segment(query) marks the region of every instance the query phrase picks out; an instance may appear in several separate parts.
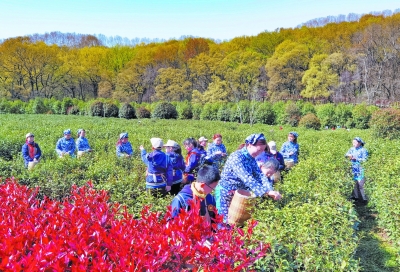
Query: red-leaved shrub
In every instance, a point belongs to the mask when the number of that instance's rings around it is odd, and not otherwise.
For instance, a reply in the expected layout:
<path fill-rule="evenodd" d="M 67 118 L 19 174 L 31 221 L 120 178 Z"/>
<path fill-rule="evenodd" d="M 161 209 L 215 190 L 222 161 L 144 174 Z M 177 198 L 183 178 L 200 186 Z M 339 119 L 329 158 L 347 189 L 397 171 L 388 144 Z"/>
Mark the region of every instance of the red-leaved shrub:
<path fill-rule="evenodd" d="M 13 179 L 7 179 L 0 187 L 0 271 L 185 271 L 243 271 L 268 252 L 269 246 L 251 239 L 256 222 L 250 222 L 248 230 L 223 228 L 213 230 L 207 222 L 198 215 L 198 206 L 194 206 L 189 212 L 183 211 L 175 218 L 170 220 L 171 213 L 170 208 L 165 214 L 150 212 L 148 207 L 144 207 L 139 219 L 135 219 L 123 206 L 109 202 L 109 197 L 106 191 L 95 191 L 89 181 L 87 186 L 72 188 L 70 197 L 61 202 L 45 198 L 41 200 L 37 198 L 39 189 L 32 190 L 19 184 Z M 221 218 L 217 218 L 217 223 L 221 223 Z M 212 241 L 207 245 L 206 240 Z"/>

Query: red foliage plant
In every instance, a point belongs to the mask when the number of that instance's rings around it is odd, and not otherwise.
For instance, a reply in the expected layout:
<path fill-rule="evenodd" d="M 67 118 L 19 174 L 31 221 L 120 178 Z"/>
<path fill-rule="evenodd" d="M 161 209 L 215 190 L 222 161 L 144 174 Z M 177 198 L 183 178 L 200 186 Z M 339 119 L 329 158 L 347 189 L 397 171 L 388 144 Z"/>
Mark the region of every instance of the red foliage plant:
<path fill-rule="evenodd" d="M 143 208 L 140 219 L 136 219 L 121 205 L 110 202 L 106 191 L 96 191 L 90 182 L 85 186 L 72 188 L 70 196 L 61 202 L 45 198 L 41 200 L 37 196 L 39 188 L 33 190 L 19 184 L 12 177 L 0 185 L 0 271 L 186 271 L 245 271 L 258 259 L 266 255 L 269 249 L 269 245 L 252 240 L 252 231 L 256 224 L 255 220 L 250 223 L 247 230 L 231 228 L 214 229 L 222 220 L 218 217 L 213 229 L 198 213 L 198 208 L 194 202 L 191 211 L 183 211 L 172 220 L 170 207 L 165 214 L 151 212 L 147 206 Z"/>

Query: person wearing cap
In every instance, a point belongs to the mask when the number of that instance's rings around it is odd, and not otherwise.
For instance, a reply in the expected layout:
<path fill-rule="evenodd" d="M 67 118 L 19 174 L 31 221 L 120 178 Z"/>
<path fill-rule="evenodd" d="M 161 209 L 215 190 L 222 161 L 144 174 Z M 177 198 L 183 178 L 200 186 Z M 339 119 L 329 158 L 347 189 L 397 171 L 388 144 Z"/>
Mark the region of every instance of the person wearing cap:
<path fill-rule="evenodd" d="M 209 158 L 213 161 L 213 165 L 218 168 L 222 165 L 222 162 L 225 157 L 226 159 L 227 153 L 226 148 L 224 144 L 222 142 L 222 135 L 220 134 L 214 134 L 213 137 L 213 142 L 209 144 L 207 151 L 208 157 Z"/>
<path fill-rule="evenodd" d="M 202 155 L 203 156 L 207 156 L 207 150 L 206 152 L 205 148 L 207 145 L 208 139 L 203 136 L 201 136 L 198 140 L 198 149 Z"/>
<path fill-rule="evenodd" d="M 361 201 L 365 203 L 367 202 L 367 199 L 364 190 L 365 178 L 364 173 L 364 169 L 361 164 L 367 160 L 369 155 L 367 149 L 364 147 L 365 143 L 360 137 L 355 137 L 352 141 L 352 146 L 347 152 L 344 156 L 351 161 L 353 177 L 354 182 L 355 182 L 353 191 L 352 195 L 352 199 Z M 359 191 L 361 195 L 360 199 Z"/>
<path fill-rule="evenodd" d="M 183 143 L 184 147 L 188 153 L 187 154 L 185 158 L 185 167 L 183 180 L 182 184 L 190 183 L 194 181 L 195 179 L 195 175 L 200 165 L 201 153 L 198 149 L 198 145 L 197 141 L 193 138 L 186 138 Z"/>
<path fill-rule="evenodd" d="M 293 131 L 288 134 L 288 141 L 283 144 L 280 151 L 283 156 L 284 160 L 290 159 L 293 160 L 294 164 L 297 164 L 298 162 L 299 150 L 299 144 L 297 143 L 298 133 Z"/>
<path fill-rule="evenodd" d="M 67 156 L 75 157 L 75 154 L 74 154 L 76 147 L 74 139 L 71 136 L 71 131 L 72 130 L 68 129 L 63 132 L 64 137 L 60 138 L 57 142 L 56 147 L 56 151 L 60 158 Z"/>
<path fill-rule="evenodd" d="M 166 150 L 166 154 L 169 158 L 172 164 L 173 169 L 173 173 L 172 184 L 170 193 L 173 195 L 177 195 L 181 189 L 181 185 L 183 177 L 183 172 L 185 169 L 185 164 L 181 148 L 178 143 L 172 140 L 168 140 L 166 144 L 164 144 L 164 146 Z"/>
<path fill-rule="evenodd" d="M 281 171 L 285 169 L 284 159 L 282 154 L 278 151 L 277 150 L 276 142 L 274 141 L 269 141 L 267 145 L 268 153 L 267 155 L 269 159 L 273 158 L 277 160 L 279 163 L 279 169 L 277 170 Z"/>
<path fill-rule="evenodd" d="M 138 148 L 141 150 L 141 155 L 142 161 L 146 164 L 147 168 L 146 175 L 146 189 L 149 190 L 155 197 L 159 194 L 164 195 L 171 190 L 172 183 L 173 179 L 173 167 L 171 162 L 168 156 L 162 151 L 163 143 L 162 139 L 158 138 L 151 138 L 150 140 L 152 147 L 152 152 L 148 154 L 142 145 Z"/>
<path fill-rule="evenodd" d="M 40 161 L 41 155 L 41 150 L 39 146 L 34 140 L 34 134 L 30 133 L 26 133 L 26 140 L 24 145 L 22 147 L 22 151 L 21 149 L 23 160 L 24 158 L 25 167 L 29 169 L 33 169 L 34 166 Z"/>
<path fill-rule="evenodd" d="M 225 223 L 228 219 L 228 211 L 235 191 L 239 189 L 250 190 L 253 196 L 260 197 L 266 195 L 271 197 L 275 200 L 279 200 L 281 196 L 279 192 L 274 190 L 270 181 L 267 176 L 262 173 L 255 159 L 260 154 L 264 151 L 267 145 L 266 139 L 262 133 L 258 134 L 251 134 L 246 138 L 244 146 L 240 149 L 232 153 L 228 158 L 223 168 L 221 175 L 221 179 L 216 189 L 215 193 L 217 204 L 218 213 L 223 215 Z"/>
<path fill-rule="evenodd" d="M 133 151 L 131 143 L 129 142 L 129 138 L 128 133 L 124 132 L 119 135 L 119 139 L 117 143 L 116 144 L 116 151 L 117 157 L 121 158 L 128 157 L 128 158 L 132 157 L 133 153 Z"/>
<path fill-rule="evenodd" d="M 84 155 L 84 153 L 91 152 L 92 150 L 90 146 L 86 137 L 85 138 L 86 133 L 84 129 L 78 129 L 77 134 L 76 146 L 78 155 L 78 157 L 80 157 Z"/>

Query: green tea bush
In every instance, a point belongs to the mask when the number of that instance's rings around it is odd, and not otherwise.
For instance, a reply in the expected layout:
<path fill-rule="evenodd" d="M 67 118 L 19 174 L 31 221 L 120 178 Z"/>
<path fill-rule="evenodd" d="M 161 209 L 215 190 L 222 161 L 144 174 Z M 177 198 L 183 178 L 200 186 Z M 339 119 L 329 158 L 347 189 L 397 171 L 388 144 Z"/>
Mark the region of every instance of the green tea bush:
<path fill-rule="evenodd" d="M 219 105 L 216 103 L 206 103 L 204 106 L 202 111 L 200 115 L 200 120 L 218 120 L 217 115 L 219 109 Z"/>
<path fill-rule="evenodd" d="M 382 138 L 395 139 L 400 137 L 400 110 L 396 109 L 382 109 L 374 112 L 370 121 L 370 125 L 372 128 L 373 134 L 377 137 Z"/>
<path fill-rule="evenodd" d="M 26 112 L 25 110 L 26 104 L 20 100 L 15 100 L 11 102 L 10 105 L 9 113 L 16 114 L 22 114 Z"/>
<path fill-rule="evenodd" d="M 39 98 L 35 98 L 35 99 L 30 101 L 31 106 L 30 113 L 37 114 L 42 114 L 47 113 L 49 109 L 45 106 L 43 99 Z"/>
<path fill-rule="evenodd" d="M 136 112 L 137 118 L 141 118 L 139 119 L 146 118 L 151 118 L 151 112 L 147 109 L 144 107 L 138 107 L 137 109 L 136 107 Z"/>
<path fill-rule="evenodd" d="M 110 102 L 104 102 L 103 105 L 104 115 L 102 116 L 107 117 L 118 117 L 119 111 L 118 107 L 114 104 Z"/>
<path fill-rule="evenodd" d="M 230 111 L 232 106 L 230 104 L 226 103 L 221 103 L 218 109 L 217 116 L 217 120 L 221 121 L 225 121 L 225 122 L 230 120 L 231 111 Z"/>
<path fill-rule="evenodd" d="M 255 109 L 253 110 L 251 102 L 246 100 L 242 100 L 244 101 L 238 101 L 240 102 L 234 104 L 231 109 L 231 114 L 230 121 L 233 122 L 246 123 L 250 123 L 250 119 L 252 114 L 254 115 L 255 111 Z"/>
<path fill-rule="evenodd" d="M 316 106 L 317 116 L 320 119 L 322 128 L 323 127 L 327 126 L 330 127 L 335 126 L 335 107 L 333 104 L 329 103 L 330 104 L 324 104 L 318 105 Z"/>
<path fill-rule="evenodd" d="M 269 102 L 264 102 L 259 104 L 256 110 L 255 117 L 255 122 L 258 123 L 270 125 L 273 125 L 275 122 L 275 113 L 273 110 L 272 104 Z"/>
<path fill-rule="evenodd" d="M 61 110 L 60 114 L 67 114 L 67 109 L 72 106 L 74 105 L 72 99 L 68 97 L 65 97 L 61 102 Z"/>
<path fill-rule="evenodd" d="M 344 127 L 348 121 L 348 120 L 352 118 L 352 109 L 353 109 L 352 105 L 342 103 L 338 103 L 340 104 L 336 105 L 335 112 L 335 124 L 340 126 Z"/>
<path fill-rule="evenodd" d="M 285 124 L 289 124 L 293 127 L 297 127 L 301 117 L 301 112 L 299 107 L 294 103 L 290 101 L 285 105 L 284 116 L 284 118 Z"/>
<path fill-rule="evenodd" d="M 397 252 L 396 255 L 396 264 L 392 265 L 393 267 L 398 268 L 400 267 L 400 252 L 399 248 L 400 242 L 400 230 L 399 226 L 400 218 L 400 207 L 399 190 L 400 178 L 398 174 L 400 170 L 400 161 L 398 158 L 398 151 L 399 144 L 397 140 L 394 140 L 375 138 L 368 145 L 368 149 L 377 156 L 370 156 L 366 164 L 366 175 L 367 180 L 365 188 L 367 196 L 368 196 L 370 205 L 379 216 L 377 222 L 381 229 L 384 229 L 391 244 Z M 379 169 L 379 171 L 374 171 L 375 169 Z"/>
<path fill-rule="evenodd" d="M 353 120 L 352 118 L 352 120 L 354 124 L 354 127 L 360 129 L 365 129 L 369 128 L 369 122 L 372 114 L 371 113 L 368 109 L 367 105 L 364 103 L 356 105 L 355 105 L 352 111 Z"/>
<path fill-rule="evenodd" d="M 314 105 L 310 102 L 304 102 L 301 107 L 301 115 L 303 116 L 309 113 L 317 114 L 316 113 L 316 111 Z"/>
<path fill-rule="evenodd" d="M 4 99 L 0 99 L 0 114 L 10 113 L 11 104 L 10 103 L 8 100 L 3 98 Z"/>
<path fill-rule="evenodd" d="M 279 101 L 274 103 L 273 102 L 272 108 L 275 114 L 275 123 L 278 124 L 285 124 L 285 102 L 281 101 Z"/>
<path fill-rule="evenodd" d="M 193 118 L 192 105 L 187 101 L 183 102 L 181 102 L 177 103 L 176 108 L 176 109 L 178 113 L 178 119 L 184 120 L 191 119 Z"/>
<path fill-rule="evenodd" d="M 56 101 L 52 104 L 52 108 L 51 108 L 54 113 L 57 114 L 62 114 L 62 105 L 61 101 Z"/>
<path fill-rule="evenodd" d="M 166 102 L 161 102 L 157 104 L 152 113 L 152 118 L 167 119 L 177 119 L 178 115 L 177 111 L 174 105 L 170 103 Z"/>
<path fill-rule="evenodd" d="M 119 112 L 119 118 L 131 119 L 136 118 L 136 114 L 135 110 L 132 105 L 129 104 L 129 103 L 125 103 L 120 107 Z"/>
<path fill-rule="evenodd" d="M 309 113 L 302 117 L 299 123 L 300 128 L 301 127 L 304 127 L 308 129 L 312 129 L 319 130 L 321 127 L 321 123 L 317 116 L 315 114 L 311 113 Z"/>
<path fill-rule="evenodd" d="M 192 112 L 193 116 L 192 119 L 196 120 L 200 120 L 200 116 L 203 108 L 203 105 L 198 103 L 194 103 L 196 104 L 192 104 Z"/>
<path fill-rule="evenodd" d="M 98 116 L 103 117 L 104 113 L 104 106 L 103 102 L 99 101 L 94 101 L 90 106 L 89 116 Z"/>
<path fill-rule="evenodd" d="M 77 115 L 81 112 L 80 111 L 78 106 L 72 106 L 68 108 L 67 111 L 67 115 Z"/>

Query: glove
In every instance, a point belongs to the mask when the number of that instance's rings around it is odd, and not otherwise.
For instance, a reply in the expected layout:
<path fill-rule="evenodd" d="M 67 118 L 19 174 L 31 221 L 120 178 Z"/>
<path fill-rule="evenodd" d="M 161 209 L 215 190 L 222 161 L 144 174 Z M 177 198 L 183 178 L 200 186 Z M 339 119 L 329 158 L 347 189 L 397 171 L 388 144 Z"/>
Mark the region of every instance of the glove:
<path fill-rule="evenodd" d="M 166 186 L 165 190 L 167 191 L 165 192 L 169 192 L 171 190 L 171 186 Z"/>

